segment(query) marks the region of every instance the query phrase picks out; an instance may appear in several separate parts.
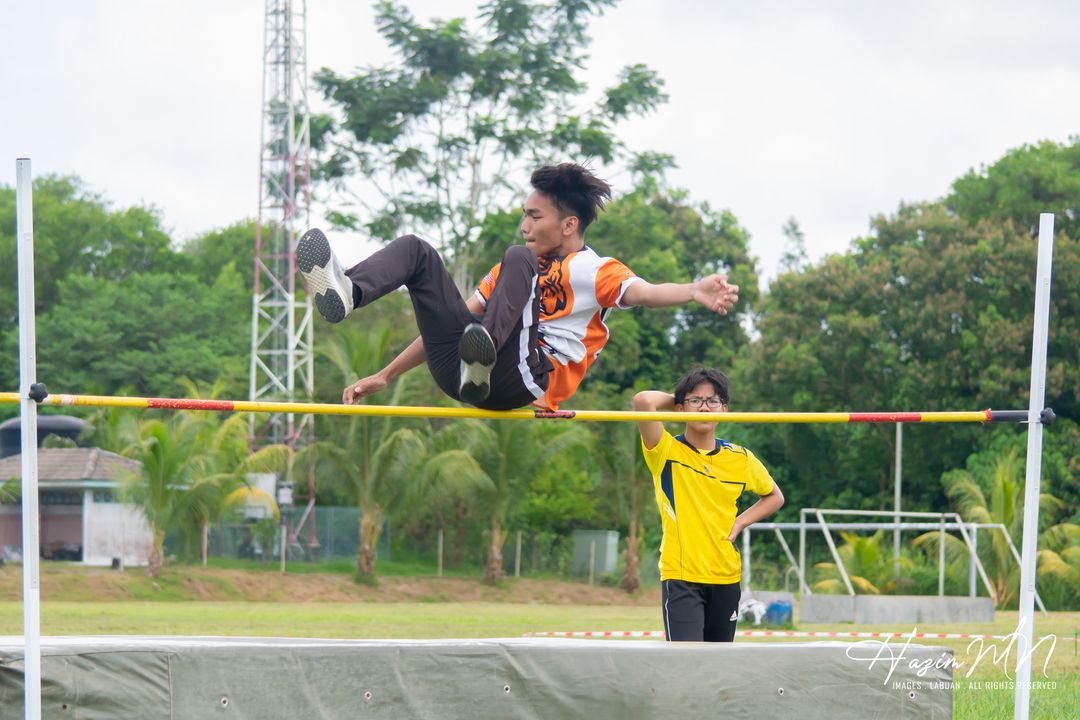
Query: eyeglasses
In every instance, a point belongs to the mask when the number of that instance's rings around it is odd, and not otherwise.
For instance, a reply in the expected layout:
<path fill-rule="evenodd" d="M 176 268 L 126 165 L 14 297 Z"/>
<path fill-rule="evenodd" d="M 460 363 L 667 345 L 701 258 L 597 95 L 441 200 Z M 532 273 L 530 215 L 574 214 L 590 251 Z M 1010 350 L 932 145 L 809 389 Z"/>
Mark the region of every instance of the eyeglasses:
<path fill-rule="evenodd" d="M 689 407 L 695 409 L 701 408 L 704 404 L 711 408 L 720 408 L 723 404 L 722 399 L 718 396 L 714 396 L 707 398 L 693 396 L 684 398 L 684 404 Z"/>

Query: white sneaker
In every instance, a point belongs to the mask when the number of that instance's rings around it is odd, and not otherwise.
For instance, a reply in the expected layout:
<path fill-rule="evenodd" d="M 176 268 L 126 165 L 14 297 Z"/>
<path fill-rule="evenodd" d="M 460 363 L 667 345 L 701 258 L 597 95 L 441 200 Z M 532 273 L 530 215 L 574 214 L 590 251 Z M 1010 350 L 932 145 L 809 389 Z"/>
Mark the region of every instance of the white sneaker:
<path fill-rule="evenodd" d="M 310 229 L 302 236 L 297 245 L 296 252 L 297 265 L 315 302 L 318 311 L 328 322 L 337 323 L 343 320 L 353 309 L 353 284 L 347 276 L 336 258 L 324 233 L 318 229 Z"/>
<path fill-rule="evenodd" d="M 472 323 L 465 328 L 459 344 L 459 351 L 461 367 L 460 372 L 459 397 L 462 401 L 475 406 L 487 398 L 490 392 L 490 376 L 496 361 L 496 348 L 488 331 L 480 323 Z"/>

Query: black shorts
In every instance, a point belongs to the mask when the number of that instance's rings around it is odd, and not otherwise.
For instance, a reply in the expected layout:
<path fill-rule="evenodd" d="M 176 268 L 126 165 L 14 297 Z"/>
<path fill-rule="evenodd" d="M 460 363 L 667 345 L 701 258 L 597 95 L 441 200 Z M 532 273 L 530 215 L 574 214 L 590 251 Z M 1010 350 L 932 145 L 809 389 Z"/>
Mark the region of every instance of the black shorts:
<path fill-rule="evenodd" d="M 709 584 L 688 582 L 677 580 L 664 580 L 662 584 L 662 606 L 666 638 L 670 641 L 732 642 L 736 629 L 741 592 L 740 583 L 724 584 Z"/>

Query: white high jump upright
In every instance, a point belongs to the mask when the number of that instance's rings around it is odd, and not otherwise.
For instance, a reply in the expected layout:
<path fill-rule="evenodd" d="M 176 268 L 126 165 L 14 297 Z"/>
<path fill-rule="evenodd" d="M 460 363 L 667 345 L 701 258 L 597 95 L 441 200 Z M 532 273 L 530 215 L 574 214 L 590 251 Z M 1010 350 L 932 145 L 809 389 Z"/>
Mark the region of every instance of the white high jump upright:
<path fill-rule="evenodd" d="M 37 421 L 36 402 L 30 398 L 31 386 L 36 383 L 36 359 L 32 193 L 31 161 L 25 157 L 16 160 L 17 250 L 18 260 L 21 422 L 22 553 L 23 580 L 25 720 L 41 720 L 40 590 L 39 571 L 39 507 L 37 457 Z"/>
<path fill-rule="evenodd" d="M 1034 604 L 1037 574 L 1037 555 L 1043 428 L 1041 414 L 1044 409 L 1054 225 L 1054 214 L 1044 212 L 1040 216 L 1029 407 L 1024 510 L 1022 536 L 1021 576 L 1019 602 L 1019 630 L 1014 707 L 1014 720 L 1028 720 L 1030 709 L 1031 652 L 1034 647 Z"/>

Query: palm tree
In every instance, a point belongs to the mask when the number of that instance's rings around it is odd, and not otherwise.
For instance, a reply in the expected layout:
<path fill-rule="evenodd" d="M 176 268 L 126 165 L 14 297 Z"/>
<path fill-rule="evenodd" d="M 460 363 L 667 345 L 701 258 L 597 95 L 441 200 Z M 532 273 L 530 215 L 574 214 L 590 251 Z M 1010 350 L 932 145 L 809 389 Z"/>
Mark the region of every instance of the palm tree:
<path fill-rule="evenodd" d="M 991 476 L 980 483 L 980 478 L 966 469 L 947 473 L 942 478 L 947 495 L 954 503 L 965 522 L 1002 524 L 1017 547 L 1022 537 L 1024 490 L 1021 459 L 1016 448 L 1010 448 L 995 457 Z M 1080 526 L 1065 522 L 1052 525 L 1039 534 L 1038 575 L 1039 579 L 1052 577 L 1072 585 L 1074 565 L 1080 565 Z M 980 543 L 978 547 L 979 557 L 994 590 L 997 607 L 1003 608 L 1014 604 L 1018 598 L 1020 569 L 1006 538 L 1000 531 L 991 531 L 989 543 Z M 946 535 L 946 556 L 953 559 L 949 571 L 958 576 L 966 572 L 967 547 L 960 539 Z M 1050 493 L 1040 493 L 1040 515 L 1052 523 L 1063 513 L 1064 503 Z M 940 533 L 931 531 L 916 539 L 916 544 L 935 550 Z M 983 490 L 988 486 L 989 496 Z"/>
<path fill-rule="evenodd" d="M 116 453 L 121 453 L 133 444 L 138 436 L 140 416 L 139 412 L 128 408 L 102 407 L 93 409 L 87 418 L 87 425 L 79 442 L 91 443 L 96 447 Z M 131 388 L 122 388 L 118 394 L 124 395 L 135 394 Z"/>
<path fill-rule="evenodd" d="M 450 423 L 431 435 L 428 444 L 430 448 L 429 457 L 422 468 L 415 475 L 415 481 L 409 485 L 408 493 L 402 504 L 410 510 L 408 520 L 414 523 L 432 519 L 440 530 L 454 529 L 450 555 L 452 564 L 460 564 L 464 555 L 466 526 L 474 511 L 477 497 L 483 497 L 493 492 L 494 488 L 491 480 L 467 449 L 472 441 L 473 428 L 465 423 Z"/>
<path fill-rule="evenodd" d="M 279 510 L 272 496 L 251 483 L 251 473 L 264 471 L 271 467 L 277 472 L 288 475 L 288 464 L 282 467 L 279 459 L 289 448 L 283 445 L 269 445 L 250 455 L 248 449 L 248 424 L 244 415 L 233 415 L 219 423 L 213 415 L 203 415 L 204 423 L 200 431 L 199 455 L 196 461 L 197 477 L 181 498 L 178 509 L 179 528 L 191 544 L 191 536 L 197 531 L 201 546 L 200 555 L 203 566 L 207 565 L 209 528 L 211 524 L 227 514 L 245 506 L 260 505 L 268 509 L 275 519 L 279 517 Z"/>
<path fill-rule="evenodd" d="M 484 506 L 490 519 L 490 539 L 485 566 L 485 581 L 495 583 L 503 578 L 502 558 L 503 530 L 511 516 L 515 502 L 546 455 L 554 455 L 590 446 L 591 437 L 585 429 L 577 426 L 563 427 L 547 425 L 533 421 L 499 421 L 492 423 L 477 421 L 466 421 L 470 437 L 467 448 L 489 480 Z"/>
<path fill-rule="evenodd" d="M 854 532 L 840 532 L 844 542 L 837 550 L 853 589 L 858 594 L 870 594 L 877 595 L 891 592 L 895 589 L 894 566 L 891 554 L 886 552 L 883 545 L 884 531 L 880 530 L 869 536 L 861 536 Z M 847 591 L 837 566 L 831 562 L 822 562 L 815 565 L 817 569 L 823 571 L 828 576 L 812 585 L 812 591 L 826 594 L 843 594 Z M 910 558 L 901 557 L 900 561 L 903 568 L 910 569 L 912 564 Z"/>
<path fill-rule="evenodd" d="M 1058 580 L 1066 587 L 1066 595 L 1071 595 L 1075 607 L 1075 599 L 1080 597 L 1080 526 L 1070 523 L 1063 523 L 1050 528 L 1041 535 L 1040 542 L 1041 548 L 1038 553 L 1039 576 Z"/>
<path fill-rule="evenodd" d="M 416 469 L 427 460 L 426 436 L 429 426 L 424 420 L 404 421 L 392 418 L 351 416 L 347 421 L 337 420 L 328 424 L 330 440 L 304 449 L 296 458 L 296 465 L 318 466 L 317 481 L 340 490 L 357 503 L 361 513 L 358 531 L 359 543 L 356 568 L 358 579 L 374 578 L 375 550 L 385 514 L 399 503 L 417 474 Z M 384 321 L 360 329 L 355 326 L 339 330 L 320 351 L 338 368 L 343 385 L 385 367 L 391 356 L 392 325 Z M 407 384 L 404 377 L 394 385 L 389 404 L 399 404 Z"/>
<path fill-rule="evenodd" d="M 177 413 L 167 421 L 152 419 L 142 421 L 138 427 L 138 435 L 134 443 L 126 448 L 123 454 L 140 462 L 140 471 L 132 473 L 126 480 L 124 490 L 126 497 L 141 509 L 151 531 L 152 545 L 148 563 L 148 572 L 153 578 L 160 575 L 164 565 L 164 539 L 167 530 L 177 524 L 180 517 L 188 512 L 185 494 L 199 479 L 199 442 L 203 420 L 187 413 Z"/>
<path fill-rule="evenodd" d="M 652 489 L 651 478 L 643 466 L 639 434 L 635 426 L 624 423 L 615 423 L 598 431 L 598 437 L 594 443 L 596 457 L 601 469 L 602 479 L 607 489 L 605 493 L 615 504 L 614 509 L 619 520 L 627 524 L 628 529 L 624 554 L 624 570 L 619 584 L 628 594 L 640 589 L 640 551 L 644 536 L 644 526 L 641 520 L 647 506 L 651 505 Z"/>
<path fill-rule="evenodd" d="M 122 419 L 107 416 L 111 442 L 123 442 L 134 427 L 135 436 L 127 438 L 121 454 L 141 462 L 140 470 L 127 478 L 124 490 L 127 497 L 141 508 L 151 530 L 153 542 L 149 562 L 149 573 L 156 578 L 163 568 L 165 535 L 170 530 L 179 531 L 189 549 L 200 541 L 202 563 L 206 564 L 209 525 L 228 511 L 247 503 L 264 504 L 276 517 L 277 505 L 266 493 L 250 485 L 249 474 L 275 461 L 287 448 L 271 446 L 249 456 L 246 421 L 242 415 L 232 415 L 222 422 L 216 414 L 178 412 L 166 421 L 154 419 L 144 420 L 132 426 Z M 193 384 L 189 389 L 197 395 L 199 390 Z"/>

